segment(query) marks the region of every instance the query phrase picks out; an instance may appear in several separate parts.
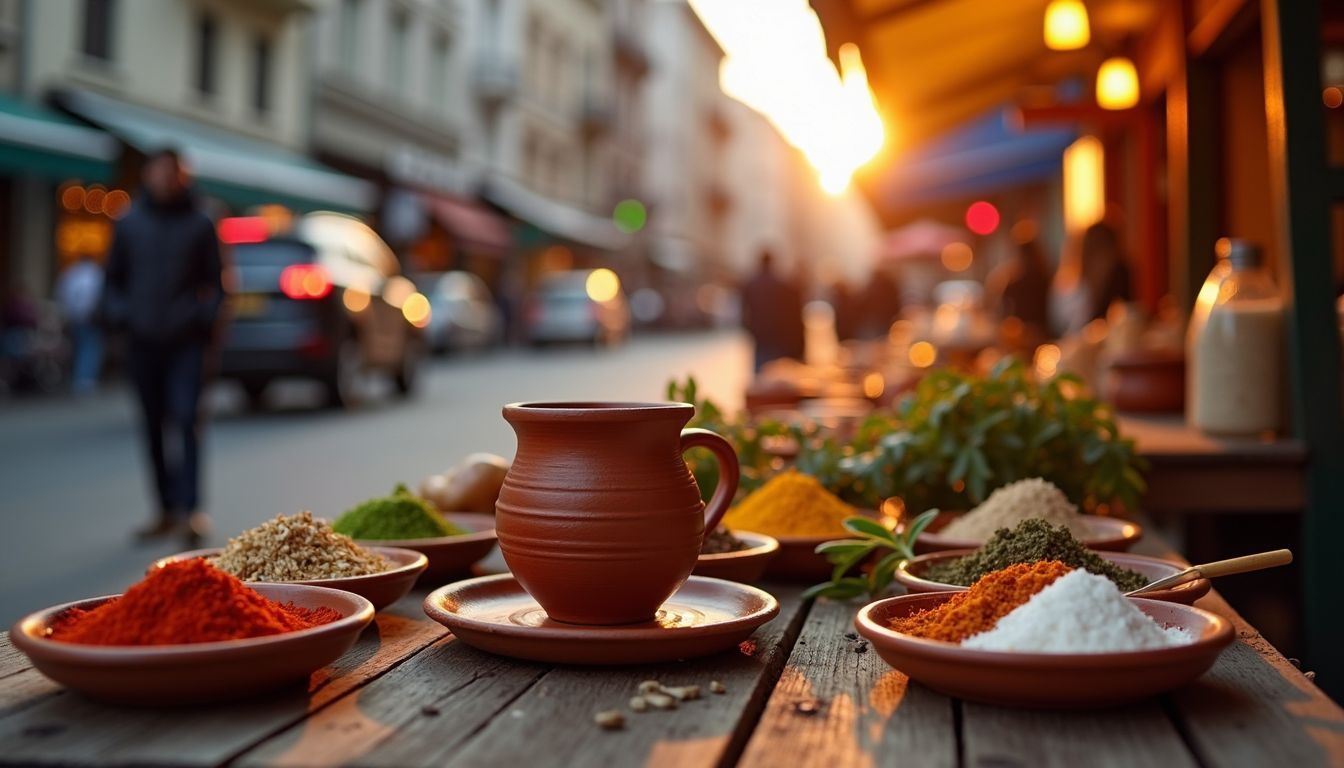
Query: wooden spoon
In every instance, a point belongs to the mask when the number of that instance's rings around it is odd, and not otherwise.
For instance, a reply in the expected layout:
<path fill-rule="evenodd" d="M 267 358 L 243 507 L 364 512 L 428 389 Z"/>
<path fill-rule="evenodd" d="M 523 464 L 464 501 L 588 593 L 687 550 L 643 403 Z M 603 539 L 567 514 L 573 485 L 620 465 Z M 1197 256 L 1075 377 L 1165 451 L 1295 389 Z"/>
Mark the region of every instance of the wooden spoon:
<path fill-rule="evenodd" d="M 1289 564 L 1293 559 L 1292 551 L 1286 549 L 1282 549 L 1192 566 L 1178 573 L 1158 580 L 1136 590 L 1129 592 L 1126 596 L 1134 596 L 1156 590 L 1172 587 L 1202 578 L 1209 578 L 1258 570 Z"/>

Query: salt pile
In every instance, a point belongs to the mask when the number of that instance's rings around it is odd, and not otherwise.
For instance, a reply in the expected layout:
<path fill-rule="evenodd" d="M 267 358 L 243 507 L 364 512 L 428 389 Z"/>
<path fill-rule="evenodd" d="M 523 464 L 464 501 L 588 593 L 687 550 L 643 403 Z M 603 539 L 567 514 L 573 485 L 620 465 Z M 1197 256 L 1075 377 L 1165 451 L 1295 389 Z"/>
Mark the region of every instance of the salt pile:
<path fill-rule="evenodd" d="M 1029 478 L 1014 482 L 997 489 L 979 506 L 948 524 L 939 534 L 947 538 L 984 541 L 1001 528 L 1011 528 L 1024 519 L 1041 519 L 1054 525 L 1064 525 L 1075 538 L 1086 539 L 1093 533 L 1086 520 L 1058 487 L 1041 478 Z"/>
<path fill-rule="evenodd" d="M 1163 628 L 1136 607 L 1106 578 L 1076 568 L 1043 589 L 1022 605 L 999 620 L 993 629 L 971 637 L 962 642 L 963 647 L 981 650 L 1060 653 L 1092 653 L 1140 650 L 1184 644 L 1194 641 L 1189 632 L 1180 628 Z"/>

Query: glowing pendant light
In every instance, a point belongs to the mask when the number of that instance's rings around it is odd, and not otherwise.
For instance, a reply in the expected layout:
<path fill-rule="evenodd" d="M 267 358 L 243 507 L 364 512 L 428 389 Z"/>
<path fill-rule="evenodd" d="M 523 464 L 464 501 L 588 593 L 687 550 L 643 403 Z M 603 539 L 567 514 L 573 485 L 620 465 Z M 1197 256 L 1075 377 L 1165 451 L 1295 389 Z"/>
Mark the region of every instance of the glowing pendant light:
<path fill-rule="evenodd" d="M 1044 37 L 1048 48 L 1061 51 L 1084 48 L 1090 40 L 1090 27 L 1086 8 L 1081 0 L 1052 0 L 1046 10 L 1044 25 Z"/>
<path fill-rule="evenodd" d="M 1134 63 L 1126 57 L 1119 56 L 1107 59 L 1101 65 L 1098 71 L 1096 85 L 1096 97 L 1098 105 L 1107 110 L 1123 110 L 1135 106 L 1139 100 L 1139 86 L 1137 73 Z"/>

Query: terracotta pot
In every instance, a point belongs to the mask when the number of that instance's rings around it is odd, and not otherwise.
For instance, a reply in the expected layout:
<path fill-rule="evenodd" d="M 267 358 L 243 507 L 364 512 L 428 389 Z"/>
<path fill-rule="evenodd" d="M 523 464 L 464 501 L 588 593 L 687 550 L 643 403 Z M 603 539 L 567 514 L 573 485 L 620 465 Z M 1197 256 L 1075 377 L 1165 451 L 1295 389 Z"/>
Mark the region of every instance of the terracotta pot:
<path fill-rule="evenodd" d="M 1141 352 L 1115 358 L 1112 362 L 1104 381 L 1104 395 L 1118 410 L 1126 412 L 1182 412 L 1185 404 L 1185 361 L 1183 356 L 1177 353 Z"/>
<path fill-rule="evenodd" d="M 682 429 L 694 412 L 692 405 L 672 403 L 578 403 L 524 403 L 505 406 L 503 414 L 518 436 L 518 451 L 498 497 L 496 525 L 501 553 L 518 581 L 554 620 L 580 624 L 611 625 L 648 621 L 691 574 L 706 534 L 716 526 L 736 493 L 739 471 L 735 451 L 723 437 L 701 429 Z M 712 450 L 721 465 L 719 484 L 707 506 L 681 453 L 694 446 Z"/>

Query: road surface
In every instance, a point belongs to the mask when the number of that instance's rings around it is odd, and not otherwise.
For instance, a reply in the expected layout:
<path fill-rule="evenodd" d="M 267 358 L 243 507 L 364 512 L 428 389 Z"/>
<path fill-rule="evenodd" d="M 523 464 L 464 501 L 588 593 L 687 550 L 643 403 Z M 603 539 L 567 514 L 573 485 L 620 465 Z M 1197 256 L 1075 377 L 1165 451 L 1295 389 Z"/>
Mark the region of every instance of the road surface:
<path fill-rule="evenodd" d="M 332 518 L 360 500 L 387 492 L 399 481 L 417 484 L 423 475 L 444 469 L 474 450 L 512 456 L 515 437 L 499 414 L 503 403 L 531 399 L 662 399 L 667 379 L 693 372 L 709 395 L 736 408 L 749 375 L 749 345 L 736 333 L 643 337 L 618 350 L 565 349 L 503 352 L 488 356 L 437 361 L 426 367 L 418 396 L 405 403 L 386 396 L 353 413 L 312 408 L 312 389 L 296 383 L 271 392 L 274 409 L 259 413 L 245 412 L 236 393 L 221 385 L 212 394 L 212 418 L 204 452 L 206 506 L 216 522 L 212 545 L 274 515 L 307 509 Z M 86 400 L 10 401 L 0 408 L 0 629 L 29 611 L 65 601 L 118 592 L 139 578 L 148 562 L 184 548 L 178 540 L 145 545 L 133 542 L 129 532 L 150 516 L 147 474 L 129 393 L 115 389 Z"/>

